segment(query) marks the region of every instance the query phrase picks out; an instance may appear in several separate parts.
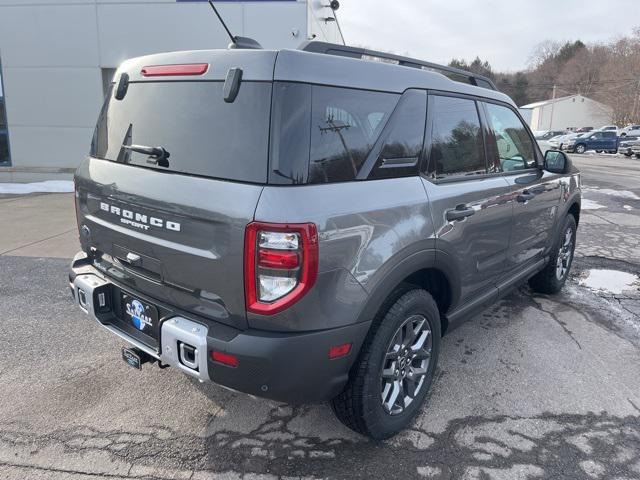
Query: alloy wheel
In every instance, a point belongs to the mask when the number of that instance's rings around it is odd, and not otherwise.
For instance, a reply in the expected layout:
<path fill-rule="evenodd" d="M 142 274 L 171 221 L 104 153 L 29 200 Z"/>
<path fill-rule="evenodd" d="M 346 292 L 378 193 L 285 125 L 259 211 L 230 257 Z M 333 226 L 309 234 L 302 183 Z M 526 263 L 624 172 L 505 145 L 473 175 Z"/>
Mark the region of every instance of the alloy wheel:
<path fill-rule="evenodd" d="M 381 374 L 381 400 L 383 408 L 388 414 L 395 415 L 402 413 L 415 399 L 423 387 L 428 370 L 433 343 L 431 327 L 426 318 L 421 315 L 412 315 L 405 320 L 395 332 L 385 354 Z"/>
<path fill-rule="evenodd" d="M 565 232 L 562 244 L 560 246 L 558 253 L 556 264 L 556 276 L 558 280 L 563 280 L 568 271 L 571 263 L 573 253 L 573 229 L 569 226 Z"/>

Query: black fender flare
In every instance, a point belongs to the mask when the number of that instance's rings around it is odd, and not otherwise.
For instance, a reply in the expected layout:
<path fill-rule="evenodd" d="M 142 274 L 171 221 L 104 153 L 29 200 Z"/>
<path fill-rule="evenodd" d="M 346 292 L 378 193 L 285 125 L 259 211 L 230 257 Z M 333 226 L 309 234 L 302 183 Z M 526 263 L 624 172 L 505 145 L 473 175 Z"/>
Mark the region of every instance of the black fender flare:
<path fill-rule="evenodd" d="M 441 272 L 447 280 L 450 288 L 451 298 L 451 307 L 458 303 L 460 294 L 460 275 L 452 258 L 444 252 L 434 249 L 429 249 L 412 253 L 401 260 L 388 261 L 386 265 L 382 267 L 379 273 L 380 280 L 371 290 L 367 289 L 369 294 L 366 302 L 358 316 L 357 322 L 371 321 L 384 303 L 405 279 L 418 271 L 431 268 Z"/>

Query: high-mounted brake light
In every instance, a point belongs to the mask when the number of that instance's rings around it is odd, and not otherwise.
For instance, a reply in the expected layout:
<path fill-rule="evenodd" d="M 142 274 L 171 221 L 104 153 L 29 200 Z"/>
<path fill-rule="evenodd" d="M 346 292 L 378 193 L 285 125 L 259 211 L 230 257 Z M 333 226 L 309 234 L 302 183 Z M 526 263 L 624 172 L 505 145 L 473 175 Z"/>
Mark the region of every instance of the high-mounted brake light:
<path fill-rule="evenodd" d="M 144 66 L 141 70 L 141 74 L 145 77 L 170 76 L 193 76 L 202 75 L 207 72 L 209 66 L 206 62 L 202 64 L 185 64 L 163 65 Z"/>
<path fill-rule="evenodd" d="M 316 281 L 318 269 L 318 238 L 316 226 L 312 223 L 300 224 L 280 224 L 253 222 L 247 225 L 245 235 L 245 285 L 246 307 L 249 312 L 266 315 L 278 313 L 295 303 L 309 291 Z"/>

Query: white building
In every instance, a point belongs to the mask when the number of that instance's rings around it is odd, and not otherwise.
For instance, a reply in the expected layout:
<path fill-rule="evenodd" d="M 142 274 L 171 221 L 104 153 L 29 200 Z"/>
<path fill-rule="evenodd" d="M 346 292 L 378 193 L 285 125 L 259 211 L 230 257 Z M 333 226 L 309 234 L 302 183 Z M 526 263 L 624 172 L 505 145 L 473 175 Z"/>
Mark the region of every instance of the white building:
<path fill-rule="evenodd" d="M 205 0 L 0 0 L 0 181 L 33 181 L 55 178 L 69 178 L 77 165 L 88 152 L 93 130 L 106 88 L 117 66 L 126 58 L 166 51 L 225 48 L 230 39 Z M 342 44 L 341 34 L 328 0 L 216 0 L 216 5 L 234 35 L 253 37 L 265 48 L 296 48 L 304 41 L 311 38 Z"/>
<path fill-rule="evenodd" d="M 580 95 L 572 95 L 534 103 L 520 107 L 521 111 L 530 110 L 529 124 L 532 130 L 558 130 L 573 129 L 583 127 L 590 127 L 597 128 L 603 125 L 611 124 L 612 118 L 612 109 L 608 106 Z"/>

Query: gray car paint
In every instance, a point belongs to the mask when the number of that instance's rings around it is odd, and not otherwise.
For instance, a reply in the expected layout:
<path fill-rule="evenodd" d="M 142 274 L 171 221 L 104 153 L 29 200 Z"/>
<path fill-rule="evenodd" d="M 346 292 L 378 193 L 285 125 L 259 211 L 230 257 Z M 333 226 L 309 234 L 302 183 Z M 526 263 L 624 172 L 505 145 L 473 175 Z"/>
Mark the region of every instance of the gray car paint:
<path fill-rule="evenodd" d="M 339 331 L 349 333 L 358 349 L 371 319 L 390 292 L 412 273 L 425 269 L 439 270 L 451 289 L 451 306 L 442 315 L 454 324 L 478 306 L 490 302 L 544 266 L 560 222 L 573 204 L 580 204 L 579 174 L 557 175 L 537 169 L 440 183 L 424 176 L 300 186 L 257 185 L 162 172 L 95 159 L 85 159 L 76 173 L 79 226 L 87 226 L 90 233 L 81 238 L 83 250 L 103 252 L 113 268 L 103 272 L 130 288 L 189 313 L 193 319 L 209 324 L 210 343 L 231 352 L 234 345 L 242 345 L 242 354 L 253 355 L 249 377 L 228 377 L 232 374 L 214 365 L 209 369 L 216 381 L 260 395 L 260 378 L 255 378 L 258 367 L 269 378 L 296 355 L 325 339 L 336 339 Z M 207 62 L 211 66 L 202 80 L 223 80 L 229 67 L 243 67 L 243 81 L 270 80 L 295 81 L 401 93 L 410 88 L 466 94 L 515 106 L 507 96 L 495 91 L 453 82 L 440 74 L 417 69 L 306 52 L 284 51 L 199 51 L 152 55 L 127 61 L 117 71 L 129 73 L 131 81 L 149 81 L 139 73 L 144 65 Z M 314 222 L 318 227 L 320 259 L 318 281 L 309 293 L 283 312 L 269 316 L 246 314 L 244 299 L 243 254 L 244 228 L 252 220 L 282 223 Z M 296 383 L 278 385 L 276 393 L 262 393 L 275 399 L 326 399 L 343 385 L 358 351 L 323 374 L 327 389 L 302 385 L 303 371 L 295 374 Z M 181 222 L 183 232 L 152 230 L 145 233 L 120 225 L 119 219 L 102 212 L 97 204 L 103 199 Z M 144 267 L 157 270 L 159 278 L 151 279 L 114 258 L 129 251 L 141 254 Z M 476 210 L 472 218 L 447 222 L 445 214 L 461 203 Z M 517 203 L 518 193 L 536 187 L 543 189 L 528 203 Z M 286 390 L 308 388 L 310 397 Z M 316 350 L 309 358 L 320 358 L 325 350 Z M 304 334 L 319 331 L 328 332 L 323 336 Z M 291 345 L 291 352 L 280 352 L 285 345 Z M 537 149 L 538 163 L 542 164 L 542 154 Z"/>

